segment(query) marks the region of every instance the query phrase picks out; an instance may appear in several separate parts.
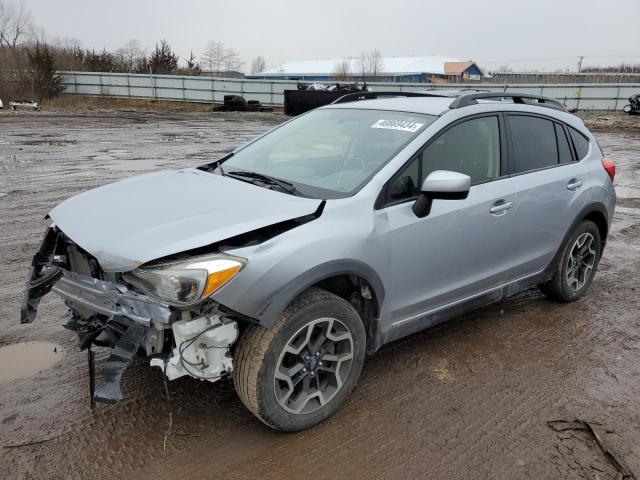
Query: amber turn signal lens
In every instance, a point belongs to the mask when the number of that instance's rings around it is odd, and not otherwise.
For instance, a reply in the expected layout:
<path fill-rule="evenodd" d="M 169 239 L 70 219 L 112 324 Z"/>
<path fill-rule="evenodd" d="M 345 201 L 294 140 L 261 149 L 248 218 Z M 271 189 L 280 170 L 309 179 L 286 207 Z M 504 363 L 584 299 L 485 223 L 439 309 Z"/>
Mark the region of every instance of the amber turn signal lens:
<path fill-rule="evenodd" d="M 207 282 L 204 289 L 202 293 L 202 297 L 206 297 L 212 294 L 226 283 L 237 274 L 240 269 L 241 269 L 242 265 L 236 265 L 227 269 L 211 273 L 208 275 Z"/>

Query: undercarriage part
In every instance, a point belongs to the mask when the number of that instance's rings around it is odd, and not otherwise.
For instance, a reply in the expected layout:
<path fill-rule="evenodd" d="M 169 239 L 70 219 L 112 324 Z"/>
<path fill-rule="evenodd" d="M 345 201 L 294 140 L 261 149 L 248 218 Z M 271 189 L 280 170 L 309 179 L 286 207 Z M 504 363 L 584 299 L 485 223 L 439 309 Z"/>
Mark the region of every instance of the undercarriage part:
<path fill-rule="evenodd" d="M 96 403 L 94 398 L 95 388 L 95 359 L 93 350 L 91 349 L 91 345 L 87 348 L 88 362 L 89 381 L 90 401 L 90 407 L 93 413 Z"/>
<path fill-rule="evenodd" d="M 151 359 L 150 365 L 162 368 L 168 378 L 172 380 L 187 375 L 203 380 L 214 382 L 224 375 L 229 374 L 233 371 L 233 366 L 229 348 L 238 339 L 238 327 L 236 321 L 229 321 L 223 322 L 218 315 L 208 315 L 193 319 L 186 319 L 173 323 L 172 328 L 176 346 L 171 357 L 166 361 L 160 358 Z"/>
<path fill-rule="evenodd" d="M 116 316 L 110 318 L 99 315 L 95 315 L 89 318 L 85 318 L 76 312 L 70 309 L 70 318 L 64 327 L 77 333 L 80 340 L 80 349 L 88 351 L 88 361 L 91 407 L 95 408 L 95 402 L 108 403 L 115 403 L 123 398 L 120 386 L 122 374 L 131 364 L 140 347 L 152 349 L 152 354 L 160 351 L 155 349 L 158 341 L 163 342 L 164 338 L 162 331 L 145 327 L 127 318 Z M 112 349 L 111 354 L 104 364 L 101 373 L 105 383 L 101 388 L 95 390 L 95 373 L 94 354 L 92 350 L 93 345 Z"/>
<path fill-rule="evenodd" d="M 105 384 L 96 390 L 93 395 L 93 400 L 97 402 L 111 404 L 116 403 L 123 398 L 120 384 L 122 375 L 126 369 L 131 365 L 136 354 L 142 343 L 143 339 L 147 332 L 147 328 L 139 324 L 132 322 L 114 347 L 109 357 L 103 366 L 102 371 L 102 376 L 105 380 Z"/>

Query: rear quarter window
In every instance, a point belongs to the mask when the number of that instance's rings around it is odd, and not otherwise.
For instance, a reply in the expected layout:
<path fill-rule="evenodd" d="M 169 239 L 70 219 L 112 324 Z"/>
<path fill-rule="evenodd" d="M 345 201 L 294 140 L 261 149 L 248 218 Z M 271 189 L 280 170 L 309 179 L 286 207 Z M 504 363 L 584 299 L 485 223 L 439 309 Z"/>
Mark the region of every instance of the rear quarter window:
<path fill-rule="evenodd" d="M 556 123 L 555 126 L 558 145 L 559 163 L 571 163 L 574 159 L 571 150 L 570 144 L 565 133 L 565 129 L 561 125 Z"/>
<path fill-rule="evenodd" d="M 581 160 L 586 157 L 589 149 L 589 142 L 587 138 L 572 127 L 569 127 L 569 131 L 575 148 L 578 160 Z"/>
<path fill-rule="evenodd" d="M 543 118 L 523 115 L 508 115 L 508 121 L 511 137 L 513 152 L 514 173 L 520 173 L 550 167 L 558 164 L 558 152 L 554 122 Z"/>

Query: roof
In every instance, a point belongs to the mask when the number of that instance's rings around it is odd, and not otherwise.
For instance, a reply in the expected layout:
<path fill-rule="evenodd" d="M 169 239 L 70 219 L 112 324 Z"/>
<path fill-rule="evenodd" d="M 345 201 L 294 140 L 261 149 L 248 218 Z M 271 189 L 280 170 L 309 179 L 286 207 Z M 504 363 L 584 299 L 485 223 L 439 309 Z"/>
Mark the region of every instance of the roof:
<path fill-rule="evenodd" d="M 445 64 L 464 65 L 470 66 L 474 63 L 444 56 L 418 56 L 414 57 L 382 57 L 382 68 L 381 73 L 390 74 L 412 74 L 429 73 L 442 75 L 447 74 Z M 350 67 L 350 72 L 357 74 L 361 69 L 360 58 L 337 58 L 333 59 L 299 61 L 287 62 L 278 67 L 266 70 L 256 75 L 267 76 L 296 75 L 330 75 L 334 73 L 337 64 L 348 60 Z"/>
<path fill-rule="evenodd" d="M 380 110 L 419 113 L 438 116 L 448 111 L 464 111 L 463 107 L 454 108 L 450 110 L 450 106 L 462 95 L 471 94 L 480 92 L 449 91 L 443 94 L 448 96 L 440 97 L 436 96 L 414 97 L 385 97 L 327 105 L 319 108 L 335 108 Z M 484 111 L 519 111 L 539 113 L 543 113 L 548 116 L 553 116 L 574 126 L 579 125 L 582 121 L 568 112 L 529 103 L 509 103 L 503 102 L 498 98 L 490 98 L 486 99 L 479 99 L 477 104 L 469 105 L 469 107 L 482 106 Z M 492 92 L 495 93 L 502 93 L 506 96 L 519 94 L 511 92 Z M 424 93 L 442 93 L 429 91 Z M 491 92 L 484 92 L 490 94 Z"/>
<path fill-rule="evenodd" d="M 369 109 L 419 113 L 433 115 L 438 115 L 449 109 L 449 105 L 455 100 L 455 97 L 391 97 L 389 98 L 381 98 L 361 101 L 327 105 L 319 108 Z"/>

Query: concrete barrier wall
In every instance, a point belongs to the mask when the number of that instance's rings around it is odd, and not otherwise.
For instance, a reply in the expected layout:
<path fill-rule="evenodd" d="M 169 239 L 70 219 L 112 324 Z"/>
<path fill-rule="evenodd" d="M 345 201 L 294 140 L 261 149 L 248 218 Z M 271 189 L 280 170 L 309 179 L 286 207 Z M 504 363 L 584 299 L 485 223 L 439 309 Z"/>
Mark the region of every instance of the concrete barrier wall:
<path fill-rule="evenodd" d="M 189 76 L 78 72 L 60 72 L 67 94 L 123 97 L 206 103 L 222 103 L 225 95 L 241 95 L 247 100 L 257 100 L 266 105 L 282 106 L 284 102 L 284 89 L 296 89 L 297 81 L 236 79 L 199 76 L 195 77 Z M 491 91 L 506 91 L 528 93 L 548 96 L 561 100 L 569 109 L 588 110 L 621 110 L 632 94 L 640 93 L 640 84 L 619 83 L 547 84 L 519 84 L 507 85 L 485 84 L 440 84 L 384 83 L 373 82 L 368 84 L 373 91 L 418 91 L 428 89 L 482 88 Z"/>

